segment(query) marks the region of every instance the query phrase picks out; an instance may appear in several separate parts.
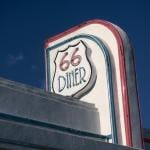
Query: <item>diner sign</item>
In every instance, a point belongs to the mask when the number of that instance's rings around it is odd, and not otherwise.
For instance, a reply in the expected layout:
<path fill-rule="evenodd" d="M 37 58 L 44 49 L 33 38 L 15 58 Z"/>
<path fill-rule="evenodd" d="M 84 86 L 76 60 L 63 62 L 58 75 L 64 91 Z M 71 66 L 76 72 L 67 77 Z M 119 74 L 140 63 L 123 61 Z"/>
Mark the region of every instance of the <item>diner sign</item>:
<path fill-rule="evenodd" d="M 137 90 L 133 54 L 133 49 L 125 32 L 117 26 L 109 22 L 100 20 L 92 20 L 68 30 L 47 40 L 45 47 L 46 73 L 46 81 L 47 91 L 65 96 L 77 97 L 81 101 L 94 104 L 99 113 L 99 121 L 100 127 L 98 134 L 102 135 L 107 137 L 109 142 L 138 148 L 142 148 L 140 117 L 139 108 L 138 95 Z"/>

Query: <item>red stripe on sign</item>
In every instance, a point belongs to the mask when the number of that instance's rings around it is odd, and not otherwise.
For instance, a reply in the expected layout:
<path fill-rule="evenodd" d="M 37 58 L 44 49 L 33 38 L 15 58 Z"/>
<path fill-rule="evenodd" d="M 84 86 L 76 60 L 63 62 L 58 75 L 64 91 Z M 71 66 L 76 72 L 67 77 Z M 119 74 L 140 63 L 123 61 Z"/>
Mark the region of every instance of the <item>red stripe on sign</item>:
<path fill-rule="evenodd" d="M 130 120 L 131 120 L 130 116 L 130 112 L 129 101 L 127 85 L 127 81 L 125 65 L 125 58 L 124 51 L 123 42 L 118 31 L 115 29 L 113 25 L 109 23 L 109 24 L 108 28 L 110 29 L 117 39 L 118 46 L 119 62 L 120 74 L 121 80 L 122 96 L 123 102 L 122 100 L 123 105 L 124 115 L 125 128 L 126 136 L 127 145 L 131 147 L 133 146 L 132 139 L 131 123 Z"/>

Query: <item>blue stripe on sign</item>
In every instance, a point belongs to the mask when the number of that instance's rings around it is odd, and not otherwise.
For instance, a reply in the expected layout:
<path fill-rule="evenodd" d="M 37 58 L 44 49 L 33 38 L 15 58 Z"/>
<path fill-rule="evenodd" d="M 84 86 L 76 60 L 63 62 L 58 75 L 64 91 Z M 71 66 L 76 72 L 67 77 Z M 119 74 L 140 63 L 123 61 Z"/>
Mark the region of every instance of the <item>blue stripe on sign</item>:
<path fill-rule="evenodd" d="M 105 60 L 106 70 L 107 68 L 106 73 L 107 77 L 108 91 L 109 103 L 110 115 L 111 125 L 112 141 L 114 143 L 118 143 L 117 133 L 116 122 L 115 112 L 114 101 L 113 89 L 112 76 L 112 72 L 111 61 L 109 53 L 109 50 L 101 39 L 95 36 L 86 34 L 81 34 L 66 40 L 55 45 L 46 49 L 47 58 L 47 62 L 48 66 L 50 63 L 50 57 L 48 57 L 48 55 L 50 52 L 50 51 L 59 47 L 72 41 L 80 38 L 85 39 L 91 40 L 92 41 L 96 43 L 99 47 L 103 54 Z M 48 86 L 49 91 L 51 90 L 50 83 L 50 66 L 47 67 Z"/>

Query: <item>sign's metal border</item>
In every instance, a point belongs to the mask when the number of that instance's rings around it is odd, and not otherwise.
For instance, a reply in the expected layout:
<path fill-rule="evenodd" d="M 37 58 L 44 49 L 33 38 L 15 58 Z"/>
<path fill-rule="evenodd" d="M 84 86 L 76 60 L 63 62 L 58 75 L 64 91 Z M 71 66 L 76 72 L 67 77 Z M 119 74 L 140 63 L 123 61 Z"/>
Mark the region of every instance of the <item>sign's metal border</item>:
<path fill-rule="evenodd" d="M 110 113 L 111 119 L 110 117 L 111 123 L 111 131 L 112 135 L 111 136 L 109 135 L 112 139 L 113 143 L 118 143 L 117 135 L 116 122 L 115 114 L 114 101 L 113 91 L 112 80 L 112 70 L 111 65 L 110 58 L 108 50 L 102 41 L 98 38 L 92 35 L 86 35 L 83 34 L 81 35 L 76 36 L 64 41 L 57 44 L 51 47 L 46 49 L 46 52 L 48 67 L 49 65 L 50 66 L 49 62 L 50 64 L 49 55 L 50 55 L 49 52 L 54 49 L 55 49 L 60 46 L 67 43 L 80 38 L 81 39 L 88 39 L 93 41 L 99 46 L 102 51 L 105 61 L 107 72 L 106 70 L 107 78 L 107 82 L 109 90 L 108 92 L 109 102 Z M 51 88 L 50 86 L 51 84 L 49 78 L 48 79 L 48 88 L 49 92 Z M 47 76 L 50 76 L 50 71 L 49 67 L 47 69 Z"/>

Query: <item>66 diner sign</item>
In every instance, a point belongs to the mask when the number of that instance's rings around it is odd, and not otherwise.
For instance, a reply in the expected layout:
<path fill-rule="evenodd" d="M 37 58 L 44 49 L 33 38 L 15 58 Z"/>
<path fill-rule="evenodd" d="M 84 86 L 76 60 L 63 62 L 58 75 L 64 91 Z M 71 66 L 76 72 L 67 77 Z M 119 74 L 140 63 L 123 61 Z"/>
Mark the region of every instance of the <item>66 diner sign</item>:
<path fill-rule="evenodd" d="M 70 96 L 78 97 L 79 98 L 86 94 L 87 91 L 91 90 L 96 80 L 96 71 L 93 75 L 93 71 L 95 71 L 95 68 L 90 58 L 91 52 L 90 48 L 88 48 L 86 44 L 81 40 L 74 45 L 68 45 L 67 49 L 59 50 L 57 53 L 54 59 L 54 71 L 55 69 L 52 79 L 52 91 L 59 94 L 64 95 L 69 95 L 67 94 L 68 92 Z"/>
<path fill-rule="evenodd" d="M 97 134 L 103 135 L 109 139 L 109 142 L 124 145 L 131 147 L 142 148 L 142 142 L 139 106 L 134 64 L 133 54 L 133 50 L 126 33 L 117 26 L 109 22 L 100 20 L 91 20 L 79 26 L 77 26 L 47 40 L 45 47 L 46 67 L 46 83 L 48 91 L 62 95 L 76 97 L 82 101 L 94 104 L 99 113 L 99 131 Z"/>

